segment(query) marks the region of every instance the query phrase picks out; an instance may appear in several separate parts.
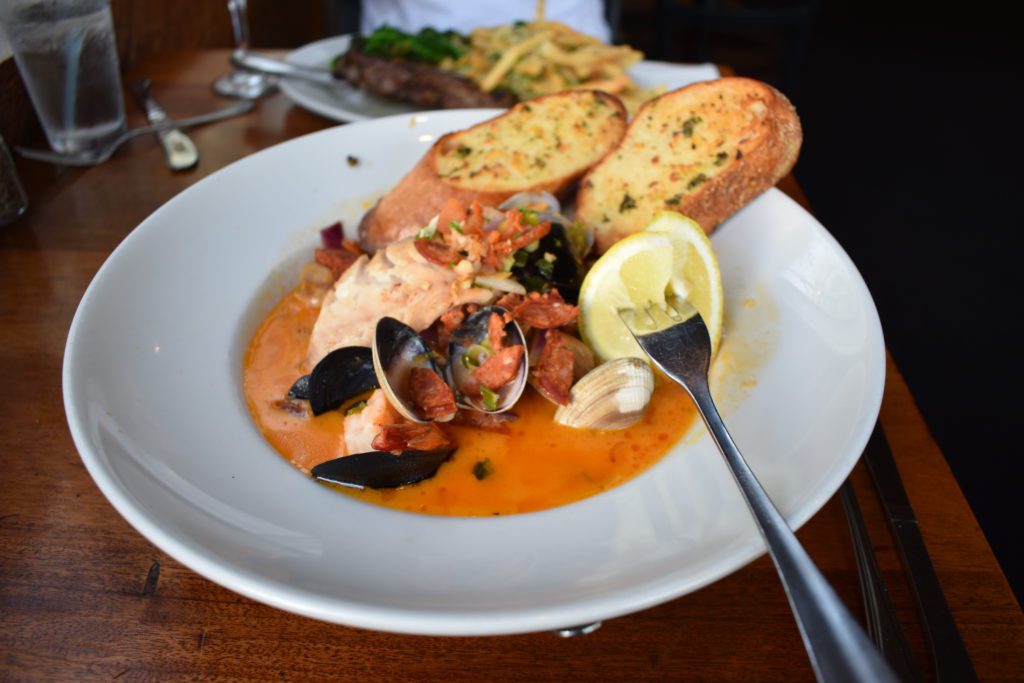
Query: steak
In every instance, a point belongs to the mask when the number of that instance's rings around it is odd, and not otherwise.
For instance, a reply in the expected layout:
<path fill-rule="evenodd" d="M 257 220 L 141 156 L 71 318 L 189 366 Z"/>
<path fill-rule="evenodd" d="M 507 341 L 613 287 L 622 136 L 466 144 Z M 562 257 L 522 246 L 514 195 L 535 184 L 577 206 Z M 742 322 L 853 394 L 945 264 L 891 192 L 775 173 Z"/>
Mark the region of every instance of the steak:
<path fill-rule="evenodd" d="M 427 108 L 450 108 L 511 107 L 517 100 L 513 94 L 505 91 L 484 92 L 472 81 L 462 76 L 427 64 L 375 56 L 366 54 L 354 45 L 336 60 L 334 66 L 334 75 L 347 81 L 356 87 L 375 94 L 405 101 Z"/>

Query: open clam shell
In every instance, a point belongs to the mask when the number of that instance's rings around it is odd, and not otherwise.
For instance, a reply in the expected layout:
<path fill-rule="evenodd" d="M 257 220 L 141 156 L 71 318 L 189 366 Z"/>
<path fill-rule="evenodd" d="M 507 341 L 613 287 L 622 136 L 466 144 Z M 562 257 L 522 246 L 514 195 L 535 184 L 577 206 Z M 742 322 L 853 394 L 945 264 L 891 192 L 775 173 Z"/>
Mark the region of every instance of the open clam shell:
<path fill-rule="evenodd" d="M 600 365 L 589 372 L 572 387 L 569 404 L 557 408 L 554 421 L 569 427 L 598 430 L 615 430 L 627 428 L 641 419 L 650 401 L 654 387 L 654 377 L 651 368 L 645 361 L 635 358 L 621 358 Z"/>
<path fill-rule="evenodd" d="M 499 413 L 509 410 L 520 398 L 527 384 L 529 363 L 525 335 L 516 321 L 505 322 L 503 326 L 505 347 L 520 345 L 524 348 L 514 379 L 492 393 L 489 401 L 480 388 L 480 384 L 474 376 L 474 371 L 494 350 L 489 340 L 489 322 L 492 314 L 503 318 L 508 310 L 499 306 L 488 306 L 467 317 L 461 326 L 453 332 L 449 347 L 447 374 L 449 384 L 455 389 L 457 402 L 460 406 L 487 413 Z"/>
<path fill-rule="evenodd" d="M 407 395 L 410 373 L 415 368 L 429 369 L 443 380 L 445 375 L 435 359 L 432 350 L 424 339 L 409 326 L 394 318 L 384 317 L 378 321 L 375 331 L 372 349 L 372 363 L 378 382 L 392 406 L 404 417 L 415 422 L 426 422 L 431 420 L 423 416 Z M 454 411 L 449 415 L 435 417 L 435 421 L 449 421 L 454 415 Z"/>

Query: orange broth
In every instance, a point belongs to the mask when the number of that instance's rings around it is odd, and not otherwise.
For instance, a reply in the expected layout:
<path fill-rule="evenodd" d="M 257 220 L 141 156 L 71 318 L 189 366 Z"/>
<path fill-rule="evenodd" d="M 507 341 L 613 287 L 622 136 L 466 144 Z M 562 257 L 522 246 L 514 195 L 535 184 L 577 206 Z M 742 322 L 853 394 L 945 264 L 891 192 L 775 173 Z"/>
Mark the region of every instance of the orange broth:
<path fill-rule="evenodd" d="M 658 461 L 683 435 L 695 418 L 694 406 L 681 388 L 658 377 L 654 394 L 642 421 L 621 431 L 596 431 L 567 428 L 552 421 L 556 407 L 529 387 L 513 410 L 520 418 L 510 424 L 509 434 L 492 433 L 469 427 L 445 426 L 457 444 L 457 450 L 433 478 L 410 486 L 387 490 L 334 488 L 358 499 L 401 510 L 438 515 L 485 516 L 542 510 L 586 498 L 625 482 Z M 293 292 L 285 296 L 260 325 L 251 342 L 244 362 L 244 389 L 249 409 L 265 438 L 281 454 L 307 475 L 313 465 L 343 455 L 343 414 L 336 410 L 317 417 L 292 414 L 278 405 L 295 379 L 308 370 L 303 365 L 310 333 L 319 311 Z M 489 459 L 493 473 L 481 481 L 473 473 L 475 464 Z"/>

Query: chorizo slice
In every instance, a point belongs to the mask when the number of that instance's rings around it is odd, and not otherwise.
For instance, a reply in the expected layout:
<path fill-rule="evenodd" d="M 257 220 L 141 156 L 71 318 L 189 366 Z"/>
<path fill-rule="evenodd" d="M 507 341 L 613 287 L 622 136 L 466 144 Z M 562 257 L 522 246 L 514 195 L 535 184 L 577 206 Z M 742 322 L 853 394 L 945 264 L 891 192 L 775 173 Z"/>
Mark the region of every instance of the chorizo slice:
<path fill-rule="evenodd" d="M 497 391 L 513 380 L 517 375 L 526 349 L 521 344 L 502 348 L 491 355 L 478 367 L 472 371 L 473 377 L 482 385 L 493 391 Z"/>
<path fill-rule="evenodd" d="M 565 302 L 560 293 L 553 289 L 543 294 L 532 292 L 520 303 L 511 312 L 514 319 L 522 323 L 541 329 L 551 329 L 572 323 L 578 318 L 579 308 Z"/>
<path fill-rule="evenodd" d="M 419 410 L 421 416 L 427 419 L 432 419 L 452 414 L 456 411 L 454 393 L 447 383 L 436 373 L 432 369 L 418 367 L 409 371 L 407 388 L 410 400 Z"/>
<path fill-rule="evenodd" d="M 569 402 L 571 389 L 573 382 L 574 353 L 565 342 L 563 333 L 556 329 L 546 329 L 545 333 L 544 345 L 537 363 L 531 372 L 534 380 L 544 395 L 560 405 L 565 405 Z"/>

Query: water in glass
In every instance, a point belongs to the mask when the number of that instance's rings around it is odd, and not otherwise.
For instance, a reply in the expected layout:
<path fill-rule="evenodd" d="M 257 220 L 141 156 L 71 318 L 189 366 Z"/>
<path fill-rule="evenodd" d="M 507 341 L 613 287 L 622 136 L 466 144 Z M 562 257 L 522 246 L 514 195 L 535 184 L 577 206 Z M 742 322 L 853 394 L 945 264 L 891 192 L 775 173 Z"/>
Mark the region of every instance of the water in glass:
<path fill-rule="evenodd" d="M 51 146 L 56 152 L 73 153 L 99 146 L 120 135 L 125 129 L 125 115 L 111 11 L 107 0 L 0 0 L 0 21 L 11 45 L 22 77 Z"/>

